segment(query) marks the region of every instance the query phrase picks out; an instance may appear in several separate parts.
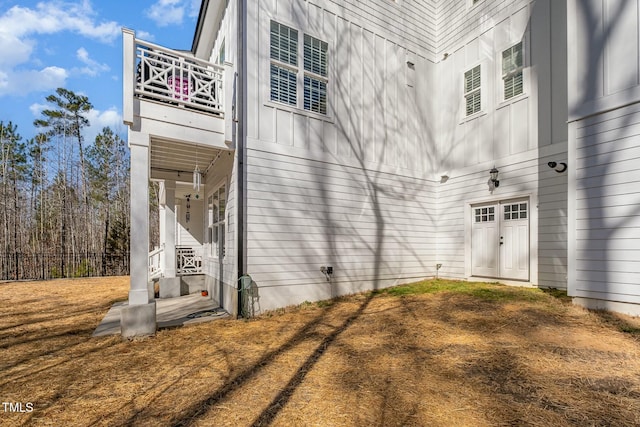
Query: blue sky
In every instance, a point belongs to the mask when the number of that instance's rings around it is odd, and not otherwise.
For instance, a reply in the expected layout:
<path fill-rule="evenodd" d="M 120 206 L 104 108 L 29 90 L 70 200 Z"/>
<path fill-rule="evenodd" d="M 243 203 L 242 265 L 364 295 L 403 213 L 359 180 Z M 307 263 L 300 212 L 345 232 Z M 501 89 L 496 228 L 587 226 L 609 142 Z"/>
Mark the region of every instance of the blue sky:
<path fill-rule="evenodd" d="M 95 108 L 88 116 L 92 126 L 84 135 L 89 143 L 104 126 L 109 126 L 124 136 L 126 129 L 122 123 L 122 50 L 121 27 L 135 29 L 137 37 L 171 48 L 190 50 L 201 0 L 19 0 L 0 0 L 0 121 L 17 123 L 19 133 L 26 139 L 34 136 L 37 131 L 32 124 L 46 105 L 46 97 L 60 86 L 87 96 Z"/>

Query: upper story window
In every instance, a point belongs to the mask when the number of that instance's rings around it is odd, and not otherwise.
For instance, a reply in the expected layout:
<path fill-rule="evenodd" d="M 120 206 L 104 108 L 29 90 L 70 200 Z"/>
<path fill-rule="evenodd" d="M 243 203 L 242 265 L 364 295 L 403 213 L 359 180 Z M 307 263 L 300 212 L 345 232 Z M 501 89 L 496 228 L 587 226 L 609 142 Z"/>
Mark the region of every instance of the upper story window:
<path fill-rule="evenodd" d="M 327 104 L 327 79 L 328 75 L 327 56 L 328 44 L 305 34 L 304 37 L 304 68 L 305 72 L 304 79 L 304 109 L 322 114 L 326 114 Z"/>
<path fill-rule="evenodd" d="M 481 111 L 481 66 L 477 64 L 477 66 L 465 72 L 464 77 L 464 93 L 466 108 L 466 116 L 472 115 Z"/>
<path fill-rule="evenodd" d="M 298 39 L 301 35 L 298 31 L 277 22 L 271 20 L 270 29 L 270 100 L 279 102 L 296 107 L 300 105 L 306 110 L 322 114 L 327 114 L 328 53 L 328 44 L 307 34 L 303 34 L 302 40 Z M 302 99 L 298 99 L 298 82 L 302 83 Z M 299 54 L 302 55 L 302 68 L 299 64 Z M 302 44 L 302 51 L 298 48 Z"/>
<path fill-rule="evenodd" d="M 523 72 L 524 66 L 522 41 L 507 49 L 502 52 L 502 76 L 504 88 L 504 99 L 507 100 L 523 93 L 524 92 L 523 83 Z"/>
<path fill-rule="evenodd" d="M 270 78 L 271 100 L 281 102 L 295 106 L 297 103 L 297 81 L 298 63 L 297 59 L 298 41 L 298 32 L 295 30 L 273 21 L 271 21 L 270 42 L 270 56 L 271 60 L 270 69 Z"/>
<path fill-rule="evenodd" d="M 224 65 L 226 59 L 225 56 L 225 40 L 223 40 L 220 49 L 218 59 L 218 64 L 223 65 Z"/>

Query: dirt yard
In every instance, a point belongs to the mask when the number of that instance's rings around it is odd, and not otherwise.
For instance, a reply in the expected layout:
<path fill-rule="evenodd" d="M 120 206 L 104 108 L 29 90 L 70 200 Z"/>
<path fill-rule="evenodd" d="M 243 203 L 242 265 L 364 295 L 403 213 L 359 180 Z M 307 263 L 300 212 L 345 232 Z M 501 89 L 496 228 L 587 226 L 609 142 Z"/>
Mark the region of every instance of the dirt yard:
<path fill-rule="evenodd" d="M 636 319 L 586 311 L 570 305 L 566 297 L 537 290 L 439 280 L 321 303 L 308 303 L 248 321 L 223 320 L 159 332 L 154 338 L 123 342 L 119 337 L 91 338 L 92 332 L 113 302 L 127 298 L 127 277 L 26 283 L 0 284 L 0 425 L 105 426 L 127 425 L 354 426 L 640 426 L 640 322 Z"/>

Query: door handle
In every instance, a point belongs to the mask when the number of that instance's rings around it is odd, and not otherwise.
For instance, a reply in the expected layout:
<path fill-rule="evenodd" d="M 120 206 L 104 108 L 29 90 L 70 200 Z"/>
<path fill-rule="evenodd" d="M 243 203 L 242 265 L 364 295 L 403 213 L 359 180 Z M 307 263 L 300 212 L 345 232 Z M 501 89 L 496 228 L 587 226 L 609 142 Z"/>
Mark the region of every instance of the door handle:
<path fill-rule="evenodd" d="M 504 244 L 503 237 L 504 236 L 500 236 L 500 243 L 498 244 L 502 245 Z"/>

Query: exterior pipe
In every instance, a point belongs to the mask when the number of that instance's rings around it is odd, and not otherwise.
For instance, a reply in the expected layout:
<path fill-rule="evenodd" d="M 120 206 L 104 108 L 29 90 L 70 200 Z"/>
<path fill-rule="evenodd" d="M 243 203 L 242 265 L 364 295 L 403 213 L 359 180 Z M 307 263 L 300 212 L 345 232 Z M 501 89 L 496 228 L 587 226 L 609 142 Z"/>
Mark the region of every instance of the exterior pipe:
<path fill-rule="evenodd" d="M 246 0 L 237 0 L 238 4 L 237 11 L 238 15 L 237 24 L 237 36 L 238 40 L 237 47 L 237 71 L 238 75 L 237 94 L 237 141 L 236 146 L 238 163 L 237 174 L 237 211 L 238 215 L 237 224 L 237 263 L 238 267 L 237 294 L 237 308 L 238 316 L 243 315 L 242 310 L 242 281 L 239 279 L 247 272 L 245 244 L 246 239 L 245 182 L 245 175 L 246 153 L 245 149 L 246 139 L 246 128 L 245 124 L 246 112 L 246 89 L 247 85 L 246 72 L 246 10 L 247 4 Z"/>

